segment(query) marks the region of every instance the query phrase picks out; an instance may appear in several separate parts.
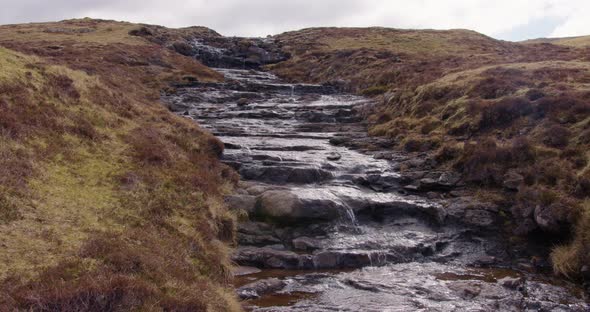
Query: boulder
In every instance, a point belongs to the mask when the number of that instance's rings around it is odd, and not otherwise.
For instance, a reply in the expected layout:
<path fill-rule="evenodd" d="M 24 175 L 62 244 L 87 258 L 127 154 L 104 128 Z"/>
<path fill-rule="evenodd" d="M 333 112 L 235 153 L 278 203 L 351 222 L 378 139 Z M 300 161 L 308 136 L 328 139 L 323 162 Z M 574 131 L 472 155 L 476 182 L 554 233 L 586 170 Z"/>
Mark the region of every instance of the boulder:
<path fill-rule="evenodd" d="M 567 231 L 568 225 L 571 222 L 568 218 L 568 212 L 571 208 L 564 204 L 560 202 L 556 202 L 550 205 L 536 205 L 533 214 L 535 222 L 542 231 L 550 232 L 559 233 L 563 231 Z"/>
<path fill-rule="evenodd" d="M 237 105 L 241 107 L 241 106 L 245 106 L 249 104 L 249 100 L 246 98 L 241 98 L 237 101 Z"/>
<path fill-rule="evenodd" d="M 335 145 L 337 146 L 342 145 L 350 141 L 350 139 L 343 137 L 334 137 L 329 140 L 329 142 L 330 144 Z"/>
<path fill-rule="evenodd" d="M 332 152 L 334 153 L 330 153 L 327 157 L 327 159 L 331 161 L 335 161 L 341 159 L 342 156 L 338 153 Z"/>
<path fill-rule="evenodd" d="M 255 214 L 260 217 L 274 219 L 278 221 L 283 221 L 287 222 L 313 220 L 315 221 L 320 220 L 334 220 L 340 217 L 340 213 L 343 208 L 340 204 L 326 199 L 302 199 L 291 191 L 283 190 L 268 191 L 259 196 L 256 205 Z"/>
<path fill-rule="evenodd" d="M 277 278 L 270 278 L 268 279 L 261 280 L 239 287 L 237 290 L 238 296 L 242 299 L 255 299 L 260 297 L 263 295 L 271 293 L 278 291 L 282 289 L 286 286 L 285 282 Z"/>
<path fill-rule="evenodd" d="M 524 282 L 524 279 L 520 277 L 504 277 L 506 278 L 499 279 L 497 282 L 504 287 L 507 288 L 515 290 L 519 289 L 523 286 Z"/>

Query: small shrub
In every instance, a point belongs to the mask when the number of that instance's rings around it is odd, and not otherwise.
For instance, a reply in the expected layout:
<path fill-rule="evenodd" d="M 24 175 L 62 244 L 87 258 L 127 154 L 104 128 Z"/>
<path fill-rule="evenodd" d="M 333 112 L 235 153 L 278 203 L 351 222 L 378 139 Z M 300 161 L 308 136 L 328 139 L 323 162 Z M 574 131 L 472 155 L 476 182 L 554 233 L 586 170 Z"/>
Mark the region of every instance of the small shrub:
<path fill-rule="evenodd" d="M 583 211 L 576 225 L 573 240 L 567 245 L 557 247 L 552 251 L 551 256 L 554 272 L 572 279 L 579 277 L 581 268 L 586 265 L 586 266 L 590 265 L 590 203 L 586 202 L 584 205 Z"/>
<path fill-rule="evenodd" d="M 420 133 L 424 135 L 426 135 L 430 133 L 436 129 L 441 125 L 441 123 L 438 119 L 432 118 L 428 118 L 428 119 L 421 121 L 422 125 L 420 128 Z"/>
<path fill-rule="evenodd" d="M 517 87 L 515 86 L 509 81 L 499 78 L 493 77 L 489 77 L 484 79 L 480 81 L 470 90 L 469 94 L 473 97 L 479 97 L 483 99 L 495 99 L 512 94 L 517 90 Z"/>
<path fill-rule="evenodd" d="M 404 150 L 408 152 L 424 152 L 432 150 L 436 148 L 440 145 L 440 141 L 434 138 L 425 139 L 419 138 L 406 138 L 403 143 Z"/>
<path fill-rule="evenodd" d="M 69 132 L 70 132 L 83 138 L 88 139 L 94 141 L 102 138 L 92 123 L 84 116 L 77 116 L 71 118 L 74 124 L 71 128 L 70 126 Z"/>
<path fill-rule="evenodd" d="M 445 144 L 443 147 L 438 150 L 435 156 L 435 160 L 439 163 L 443 163 L 459 158 L 463 150 L 459 147 L 457 145 L 453 145 Z"/>
<path fill-rule="evenodd" d="M 172 160 L 172 156 L 169 151 L 169 148 L 165 142 L 165 140 L 160 132 L 154 128 L 136 129 L 128 138 L 129 143 L 132 145 L 133 150 L 132 152 L 135 157 L 140 161 L 147 164 L 158 165 L 168 165 Z"/>
<path fill-rule="evenodd" d="M 521 98 L 507 98 L 495 103 L 490 104 L 483 109 L 479 125 L 481 129 L 488 129 L 493 127 L 506 126 L 516 119 L 529 114 L 533 113 L 533 108 L 530 102 Z"/>
<path fill-rule="evenodd" d="M 489 138 L 485 138 L 474 144 L 470 143 L 465 145 L 463 155 L 455 165 L 455 167 L 464 173 L 467 181 L 484 185 L 501 186 L 505 175 L 508 169 L 525 165 L 534 162 L 535 156 L 534 150 L 529 141 L 523 138 L 514 139 L 511 143 L 504 146 L 498 146 L 494 139 Z"/>
<path fill-rule="evenodd" d="M 526 94 L 527 99 L 530 101 L 535 101 L 544 97 L 545 97 L 545 95 L 541 90 L 537 89 L 530 89 Z"/>
<path fill-rule="evenodd" d="M 568 129 L 560 125 L 553 125 L 547 129 L 544 133 L 543 143 L 551 147 L 559 148 L 563 148 L 569 144 L 569 139 L 571 135 L 571 131 Z"/>
<path fill-rule="evenodd" d="M 48 79 L 50 83 L 49 85 L 52 87 L 57 97 L 64 99 L 73 99 L 78 100 L 81 96 L 79 92 L 74 85 L 74 81 L 69 77 L 65 75 L 49 75 Z"/>
<path fill-rule="evenodd" d="M 4 190 L 0 186 L 0 224 L 7 223 L 20 219 L 21 215 L 17 205 L 16 204 L 13 199 L 7 196 Z"/>

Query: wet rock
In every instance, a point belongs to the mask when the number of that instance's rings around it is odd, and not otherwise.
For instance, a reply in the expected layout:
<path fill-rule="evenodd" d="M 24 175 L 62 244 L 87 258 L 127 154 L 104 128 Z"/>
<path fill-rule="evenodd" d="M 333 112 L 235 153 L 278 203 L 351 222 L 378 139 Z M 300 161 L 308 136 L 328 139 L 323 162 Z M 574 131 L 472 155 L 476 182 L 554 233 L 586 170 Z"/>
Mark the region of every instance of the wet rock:
<path fill-rule="evenodd" d="M 245 167 L 240 169 L 239 172 L 244 179 L 253 180 L 264 182 L 284 184 L 285 183 L 293 183 L 300 184 L 315 183 L 328 180 L 333 178 L 333 175 L 329 172 L 322 169 L 316 168 L 281 167 L 276 166 L 263 167 L 253 166 L 251 167 Z"/>
<path fill-rule="evenodd" d="M 350 139 L 343 137 L 334 137 L 329 140 L 330 145 L 331 144 L 337 146 L 343 145 L 350 141 Z"/>
<path fill-rule="evenodd" d="M 270 218 L 279 221 L 287 222 L 311 220 L 317 221 L 318 220 L 333 220 L 339 218 L 341 212 L 343 208 L 340 204 L 334 202 L 328 199 L 302 199 L 294 193 L 289 191 L 268 191 L 259 196 L 256 206 L 256 210 L 255 214 L 263 218 Z"/>
<path fill-rule="evenodd" d="M 343 157 L 338 153 L 330 153 L 329 155 L 328 153 L 327 159 L 331 161 L 335 161 L 340 159 Z"/>
<path fill-rule="evenodd" d="M 524 282 L 524 279 L 519 277 L 506 277 L 501 279 L 500 280 L 499 278 L 498 283 L 504 287 L 515 290 L 519 289 L 523 286 Z"/>
<path fill-rule="evenodd" d="M 388 191 L 394 189 L 398 189 L 401 183 L 400 181 L 400 177 L 396 175 L 392 175 L 372 174 L 373 175 L 362 176 L 353 178 L 353 182 L 359 185 L 371 188 L 375 191 L 380 192 Z"/>
<path fill-rule="evenodd" d="M 244 210 L 250 214 L 254 212 L 256 201 L 256 196 L 248 195 L 229 195 L 224 198 L 226 205 L 232 210 Z"/>
<path fill-rule="evenodd" d="M 237 231 L 238 233 L 237 238 L 239 245 L 258 246 L 264 246 L 268 245 L 279 244 L 282 242 L 279 237 L 276 236 L 271 226 L 265 223 L 259 222 L 239 222 Z"/>
<path fill-rule="evenodd" d="M 256 274 L 261 272 L 261 270 L 257 268 L 253 267 L 242 266 L 238 266 L 232 269 L 232 275 L 235 276 L 242 276 Z"/>
<path fill-rule="evenodd" d="M 377 159 L 393 160 L 395 158 L 395 154 L 394 154 L 390 152 L 377 152 L 379 153 L 375 153 L 374 158 Z"/>
<path fill-rule="evenodd" d="M 488 211 L 481 209 L 470 209 L 465 212 L 465 223 L 472 225 L 483 227 L 487 227 L 495 223 L 495 216 Z"/>
<path fill-rule="evenodd" d="M 460 174 L 453 172 L 445 172 L 440 175 L 440 176 L 438 180 L 438 184 L 444 187 L 451 187 L 455 186 L 459 182 L 461 178 Z"/>
<path fill-rule="evenodd" d="M 419 181 L 419 189 L 424 191 L 428 190 L 432 190 L 438 188 L 438 181 L 434 179 L 430 178 L 424 178 Z"/>
<path fill-rule="evenodd" d="M 237 101 L 237 105 L 240 107 L 248 105 L 250 101 L 246 98 L 241 98 Z"/>
<path fill-rule="evenodd" d="M 497 263 L 497 261 L 498 261 L 496 257 L 485 255 L 481 256 L 480 256 L 475 259 L 473 264 L 476 266 L 483 267 L 488 267 L 493 265 Z"/>
<path fill-rule="evenodd" d="M 495 204 L 482 202 L 470 197 L 463 197 L 455 199 L 449 201 L 447 208 L 447 211 L 450 218 L 456 222 L 468 225 L 483 227 L 488 227 L 496 224 L 499 220 L 498 213 L 499 209 Z"/>
<path fill-rule="evenodd" d="M 310 251 L 318 249 L 322 248 L 321 247 L 321 241 L 317 239 L 306 237 L 299 237 L 297 238 L 292 240 L 292 244 L 294 249 L 304 251 Z"/>
<path fill-rule="evenodd" d="M 260 280 L 243 286 L 237 289 L 238 296 L 242 299 L 255 299 L 260 297 L 263 295 L 271 293 L 278 291 L 282 289 L 286 286 L 285 282 L 276 278 L 270 278 L 268 279 Z"/>
<path fill-rule="evenodd" d="M 331 251 L 323 251 L 313 255 L 313 263 L 315 268 L 319 269 L 352 268 L 359 268 L 371 265 L 371 256 L 367 253 L 343 252 Z"/>
<path fill-rule="evenodd" d="M 524 182 L 524 177 L 521 175 L 517 173 L 513 172 L 508 172 L 504 177 L 504 179 L 503 184 L 506 189 L 514 191 L 517 191 L 522 183 Z"/>
<path fill-rule="evenodd" d="M 314 267 L 317 268 L 333 268 L 337 267 L 338 263 L 338 254 L 333 252 L 324 252 L 314 255 L 313 259 Z"/>
<path fill-rule="evenodd" d="M 248 222 L 240 222 L 238 225 L 238 232 L 241 233 L 256 235 L 265 234 L 272 234 L 273 229 L 272 226 L 266 223 L 262 222 L 254 222 L 250 221 Z"/>
<path fill-rule="evenodd" d="M 456 281 L 456 282 L 449 283 L 447 287 L 461 297 L 461 298 L 470 300 L 476 297 L 481 293 L 482 287 L 479 282 L 467 281 Z"/>
<path fill-rule="evenodd" d="M 361 290 L 374 292 L 378 292 L 381 290 L 376 285 L 372 285 L 364 281 L 359 281 L 351 279 L 347 279 L 343 281 L 345 282 L 344 283 L 354 288 Z"/>
<path fill-rule="evenodd" d="M 559 202 L 547 206 L 543 205 L 539 205 L 535 206 L 534 211 L 534 219 L 539 228 L 544 231 L 549 232 L 553 232 L 558 233 L 564 226 L 568 222 L 561 212 L 561 215 L 559 212 L 567 211 L 568 207 L 561 207 Z"/>
<path fill-rule="evenodd" d="M 417 184 L 412 184 L 404 186 L 404 190 L 408 191 L 409 192 L 418 192 L 420 190 L 420 186 Z"/>
<path fill-rule="evenodd" d="M 286 269 L 302 269 L 304 257 L 293 252 L 284 250 L 278 250 L 266 247 L 241 247 L 237 249 L 232 258 L 233 261 L 240 265 L 251 266 L 259 268 Z"/>

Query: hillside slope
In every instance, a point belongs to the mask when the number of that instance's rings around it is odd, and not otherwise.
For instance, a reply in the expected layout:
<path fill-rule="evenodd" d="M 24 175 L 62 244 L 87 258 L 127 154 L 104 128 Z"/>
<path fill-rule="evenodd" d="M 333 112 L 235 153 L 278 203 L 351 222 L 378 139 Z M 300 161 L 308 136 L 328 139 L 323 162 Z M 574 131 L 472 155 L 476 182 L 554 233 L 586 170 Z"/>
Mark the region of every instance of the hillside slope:
<path fill-rule="evenodd" d="M 586 47 L 590 46 L 590 36 L 578 36 L 576 37 L 552 38 L 542 38 L 524 41 L 523 44 L 547 43 L 558 45 L 576 47 Z"/>
<path fill-rule="evenodd" d="M 555 270 L 568 276 L 579 276 L 582 270 L 590 264 L 590 220 L 590 67 L 589 48 L 545 43 L 518 44 L 496 40 L 474 32 L 462 30 L 443 31 L 372 28 L 313 28 L 276 35 L 278 43 L 293 56 L 290 60 L 268 67 L 281 76 L 296 81 L 336 84 L 353 91 L 376 97 L 379 103 L 369 118 L 371 134 L 389 137 L 395 148 L 418 156 L 425 155 L 436 168 L 461 172 L 465 183 L 482 198 L 499 203 L 511 217 L 506 226 L 517 235 L 543 235 L 555 248 L 552 256 Z M 558 247 L 564 241 L 570 245 Z"/>
<path fill-rule="evenodd" d="M 194 60 L 129 33 L 141 29 L 141 25 L 85 19 L 53 23 L 0 26 L 0 242 L 0 310 L 93 311 L 165 310 L 184 311 L 223 311 L 240 309 L 228 285 L 229 271 L 228 245 L 233 241 L 235 218 L 226 210 L 221 199 L 236 181 L 235 174 L 217 161 L 224 145 L 192 122 L 174 115 L 159 103 L 159 90 L 181 80 L 219 81 L 222 77 Z"/>

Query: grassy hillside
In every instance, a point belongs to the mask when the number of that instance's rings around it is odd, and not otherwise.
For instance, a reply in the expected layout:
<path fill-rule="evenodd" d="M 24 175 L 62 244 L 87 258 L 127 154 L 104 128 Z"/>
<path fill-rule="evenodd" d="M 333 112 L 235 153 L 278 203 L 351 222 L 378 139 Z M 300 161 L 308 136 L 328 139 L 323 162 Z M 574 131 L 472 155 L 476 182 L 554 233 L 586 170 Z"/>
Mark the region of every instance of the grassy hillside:
<path fill-rule="evenodd" d="M 380 103 L 370 118 L 372 135 L 390 137 L 398 149 L 417 154 L 425 153 L 434 160 L 439 168 L 460 171 L 469 186 L 483 198 L 498 202 L 513 217 L 508 226 L 519 235 L 543 233 L 555 238 L 554 245 L 564 238 L 572 244 L 556 248 L 553 254 L 554 266 L 557 272 L 574 277 L 584 265 L 590 265 L 589 217 L 590 174 L 590 49 L 578 44 L 573 46 L 538 43 L 521 44 L 499 41 L 470 31 L 460 30 L 448 31 L 340 28 L 315 28 L 276 36 L 283 48 L 294 56 L 290 60 L 270 67 L 276 73 L 290 80 L 341 84 L 354 91 L 376 97 Z M 517 189 L 505 186 L 508 180 L 517 181 Z"/>
<path fill-rule="evenodd" d="M 0 26 L 0 217 L 0 310 L 79 311 L 83 310 L 120 311 L 138 310 L 145 311 L 216 311 L 239 310 L 237 302 L 228 286 L 229 276 L 228 244 L 233 241 L 234 219 L 221 202 L 222 195 L 231 189 L 236 179 L 233 172 L 218 162 L 223 145 L 192 122 L 169 113 L 159 102 L 159 90 L 183 79 L 221 80 L 219 75 L 191 59 L 129 33 L 142 27 L 134 24 L 92 20 L 73 20 L 55 23 Z"/>
<path fill-rule="evenodd" d="M 523 42 L 524 44 L 547 43 L 558 45 L 576 47 L 586 47 L 590 46 L 590 36 L 580 36 L 576 37 L 554 38 L 544 38 L 529 40 Z"/>

